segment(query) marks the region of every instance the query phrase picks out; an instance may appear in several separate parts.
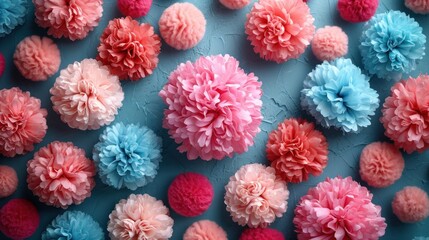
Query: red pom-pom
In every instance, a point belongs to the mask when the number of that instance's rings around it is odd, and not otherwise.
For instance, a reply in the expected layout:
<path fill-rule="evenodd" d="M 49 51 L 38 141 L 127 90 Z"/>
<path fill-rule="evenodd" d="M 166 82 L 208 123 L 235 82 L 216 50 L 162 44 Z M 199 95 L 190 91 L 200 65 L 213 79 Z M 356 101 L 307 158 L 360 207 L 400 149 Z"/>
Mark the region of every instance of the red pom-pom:
<path fill-rule="evenodd" d="M 15 239 L 22 239 L 30 237 L 35 232 L 39 225 L 40 220 L 38 211 L 34 205 L 30 201 L 23 199 L 12 199 L 1 208 L 0 213 L 0 231 L 5 235 L 10 238 Z"/>
<path fill-rule="evenodd" d="M 340 15 L 344 20 L 355 23 L 368 21 L 376 12 L 379 2 L 378 0 L 339 0 L 337 5 Z"/>
<path fill-rule="evenodd" d="M 118 0 L 118 7 L 120 12 L 125 16 L 129 16 L 133 18 L 137 18 L 145 16 L 149 11 L 151 7 L 152 3 L 152 0 Z"/>
<path fill-rule="evenodd" d="M 192 217 L 197 216 L 201 214 L 207 210 L 211 204 L 213 198 L 214 192 L 213 187 L 211 183 L 208 178 L 203 175 L 196 173 L 184 173 L 177 176 L 173 181 L 169 187 L 168 192 L 168 200 L 171 208 L 177 213 L 183 216 L 188 217 Z"/>
<path fill-rule="evenodd" d="M 0 55 L 0 78 L 4 72 L 5 68 L 5 60 L 3 55 L 2 54 L 1 52 Z"/>
<path fill-rule="evenodd" d="M 240 240 L 285 240 L 283 234 L 279 231 L 275 229 L 267 228 L 258 228 L 250 229 L 250 228 L 243 231 L 239 239 Z"/>

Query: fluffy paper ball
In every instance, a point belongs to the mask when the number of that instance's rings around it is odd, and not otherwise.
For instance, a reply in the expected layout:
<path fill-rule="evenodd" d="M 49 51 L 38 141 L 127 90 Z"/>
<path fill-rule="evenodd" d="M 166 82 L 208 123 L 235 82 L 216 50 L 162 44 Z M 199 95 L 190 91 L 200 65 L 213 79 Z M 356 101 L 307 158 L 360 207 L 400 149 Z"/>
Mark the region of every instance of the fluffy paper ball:
<path fill-rule="evenodd" d="M 18 184 L 18 178 L 15 170 L 11 167 L 3 165 L 0 165 L 0 198 L 2 198 L 7 197 L 11 195 L 16 191 Z"/>
<path fill-rule="evenodd" d="M 346 33 L 339 27 L 335 26 L 326 26 L 326 27 L 318 29 L 315 34 L 311 44 L 313 54 L 321 61 L 331 61 L 337 58 L 342 57 L 347 54 L 348 50 L 348 37 Z"/>
<path fill-rule="evenodd" d="M 27 0 L 1 0 L 0 9 L 0 37 L 4 37 L 4 36 L 9 34 L 18 26 L 23 24 L 25 20 L 25 16 L 27 12 L 28 5 L 27 4 Z"/>
<path fill-rule="evenodd" d="M 170 207 L 177 213 L 183 216 L 188 217 L 194 217 L 200 215 L 206 211 L 210 206 L 212 202 L 214 194 L 214 190 L 212 185 L 208 178 L 201 174 L 188 172 L 179 175 L 175 178 L 171 184 L 168 189 L 168 199 Z"/>
<path fill-rule="evenodd" d="M 125 125 L 121 122 L 109 127 L 100 135 L 99 142 L 94 146 L 93 157 L 95 163 L 98 170 L 98 173 L 102 182 L 117 189 L 125 187 L 131 190 L 135 190 L 153 181 L 157 173 L 162 158 L 161 154 L 162 148 L 162 140 L 150 129 L 144 126 L 142 127 L 133 124 Z"/>
<path fill-rule="evenodd" d="M 339 58 L 331 62 L 324 62 L 318 65 L 308 76 L 304 81 L 304 87 L 301 93 L 301 106 L 313 116 L 323 126 L 328 128 L 333 127 L 341 130 L 345 132 L 357 132 L 362 128 L 371 125 L 370 116 L 374 115 L 379 105 L 378 93 L 370 87 L 369 81 L 369 77 L 363 74 L 360 69 L 352 63 L 350 59 Z"/>
<path fill-rule="evenodd" d="M 30 201 L 23 199 L 12 199 L 5 204 L 0 210 L 0 231 L 6 236 L 12 239 L 24 239 L 29 237 L 34 234 L 38 227 L 40 222 L 40 217 L 38 212 L 36 208 Z"/>
<path fill-rule="evenodd" d="M 6 62 L 4 57 L 2 53 L 0 53 L 0 77 L 2 76 L 5 70 L 6 66 Z"/>
<path fill-rule="evenodd" d="M 35 6 L 35 21 L 40 27 L 48 29 L 48 34 L 56 38 L 60 38 L 63 37 L 68 38 L 73 41 L 85 38 L 91 30 L 92 30 L 97 26 L 101 18 L 103 10 L 102 6 L 103 0 L 69 0 L 65 1 L 49 0 L 32 0 Z"/>
<path fill-rule="evenodd" d="M 405 6 L 411 10 L 415 13 L 422 14 L 428 14 L 429 12 L 429 0 L 405 0 Z"/>
<path fill-rule="evenodd" d="M 360 168 L 359 172 L 362 179 L 363 180 L 373 187 L 383 188 L 391 185 L 397 180 L 401 177 L 404 167 L 404 160 L 400 151 L 393 145 L 389 143 L 383 142 L 375 142 L 366 146 L 363 150 L 360 156 Z"/>
<path fill-rule="evenodd" d="M 50 76 L 54 75 L 58 71 L 61 61 L 60 52 L 56 44 L 50 39 L 46 37 L 41 37 L 34 35 L 26 38 L 19 43 L 16 49 L 13 57 L 15 65 L 23 76 L 27 79 L 35 81 L 43 81 L 47 80 Z"/>
<path fill-rule="evenodd" d="M 152 0 L 118 0 L 118 6 L 119 10 L 123 15 L 132 17 L 133 18 L 137 18 L 145 16 L 149 11 L 151 7 L 152 3 Z"/>
<path fill-rule="evenodd" d="M 244 153 L 254 142 L 253 138 L 260 130 L 259 126 L 262 120 L 261 110 L 262 104 L 261 97 L 262 93 L 261 84 L 253 73 L 247 74 L 239 67 L 239 62 L 234 58 L 228 55 L 216 55 L 218 56 L 201 57 L 195 63 L 187 62 L 178 66 L 178 68 L 169 75 L 169 81 L 162 89 L 159 94 L 168 106 L 164 113 L 163 127 L 167 129 L 171 137 L 177 143 L 182 145 L 178 148 L 180 152 L 187 152 L 188 159 L 192 160 L 199 157 L 204 160 L 216 159 L 220 160 L 227 156 L 232 157 L 234 153 Z"/>
<path fill-rule="evenodd" d="M 371 19 L 375 14 L 379 4 L 379 0 L 339 0 L 337 6 L 339 12 L 341 17 L 345 20 L 354 23 L 361 22 L 365 22 Z"/>
<path fill-rule="evenodd" d="M 219 225 L 212 221 L 208 220 L 201 220 L 192 224 L 186 231 L 183 237 L 183 240 L 228 240 L 226 232 L 219 226 Z"/>
<path fill-rule="evenodd" d="M 246 225 L 251 228 L 266 227 L 273 222 L 277 217 L 281 217 L 287 211 L 287 201 L 289 196 L 289 192 L 285 182 L 276 176 L 274 168 L 255 163 L 242 166 L 234 175 L 230 177 L 228 184 L 225 187 L 226 193 L 224 199 L 226 205 L 226 209 L 231 215 L 233 220 L 242 226 Z"/>
<path fill-rule="evenodd" d="M 91 191 L 95 185 L 94 177 L 96 173 L 94 165 L 92 161 L 85 157 L 85 151 L 75 146 L 70 142 L 61 142 L 55 141 L 42 148 L 34 154 L 34 158 L 27 163 L 27 179 L 28 187 L 40 201 L 50 206 L 59 207 L 66 209 L 69 205 L 82 203 L 85 199 L 91 195 Z"/>
<path fill-rule="evenodd" d="M 4 89 L 0 90 L 0 153 L 7 157 L 13 157 L 18 154 L 24 154 L 33 150 L 34 148 L 34 144 L 41 142 L 46 134 L 47 126 L 46 120 L 47 112 L 46 110 L 41 108 L 41 102 L 38 98 L 31 97 L 29 92 L 22 92 L 19 88 Z"/>
<path fill-rule="evenodd" d="M 398 217 L 400 221 L 407 223 L 412 223 L 420 221 L 428 217 L 429 215 L 429 198 L 426 192 L 421 189 L 417 187 L 409 186 L 396 193 L 394 198 L 392 204 L 393 213 Z"/>
<path fill-rule="evenodd" d="M 240 236 L 239 240 L 285 240 L 283 234 L 279 231 L 275 229 L 269 228 L 249 228 L 245 230 L 244 230 Z"/>
<path fill-rule="evenodd" d="M 251 11 L 247 16 L 247 20 L 245 24 L 245 31 L 254 49 L 255 53 L 259 54 L 261 58 L 279 63 L 284 62 L 290 59 L 297 58 L 303 53 L 312 40 L 315 29 L 315 26 L 313 25 L 314 19 L 310 12 L 308 5 L 301 0 L 290 0 L 286 1 L 272 0 L 260 0 L 254 4 Z"/>
<path fill-rule="evenodd" d="M 328 144 L 325 137 L 320 131 L 316 130 L 314 124 L 301 119 L 290 118 L 279 124 L 277 129 L 270 133 L 266 147 L 267 159 L 271 162 L 271 166 L 275 169 L 277 174 L 283 179 L 288 182 L 298 183 L 307 180 L 310 174 L 317 176 L 320 175 L 327 164 L 328 158 Z"/>
<path fill-rule="evenodd" d="M 248 5 L 250 2 L 250 0 L 219 0 L 220 3 L 227 8 L 232 10 L 241 9 Z"/>
<path fill-rule="evenodd" d="M 365 69 L 371 74 L 377 75 L 377 77 L 396 81 L 401 79 L 403 73 L 408 73 L 415 69 L 418 62 L 425 54 L 425 49 L 426 37 L 421 30 L 423 30 L 415 20 L 404 13 L 397 11 L 389 11 L 389 12 L 378 14 L 369 21 L 364 30 L 361 39 L 361 43 L 359 47 Z"/>
<path fill-rule="evenodd" d="M 363 235 L 365 240 L 376 240 L 385 234 L 386 225 L 385 220 L 381 215 L 381 207 L 372 203 L 372 195 L 366 188 L 361 186 L 350 177 L 344 178 L 337 177 L 333 179 L 328 178 L 326 181 L 320 183 L 315 187 L 310 189 L 307 194 L 301 198 L 295 210 L 295 216 L 293 220 L 299 240 L 314 239 L 362 239 Z"/>
<path fill-rule="evenodd" d="M 111 73 L 118 76 L 121 80 L 128 79 L 135 81 L 148 76 L 152 74 L 154 69 L 156 68 L 159 60 L 158 58 L 161 48 L 161 42 L 159 36 L 155 33 L 153 27 L 147 23 L 138 24 L 140 23 L 130 17 L 126 17 L 124 18 L 118 18 L 111 20 L 100 38 L 100 44 L 98 47 L 98 54 L 97 59 L 109 68 Z"/>
<path fill-rule="evenodd" d="M 70 64 L 66 69 L 62 70 L 54 85 L 50 90 L 54 111 L 60 114 L 61 120 L 69 125 L 69 127 L 84 130 L 88 129 L 93 130 L 109 124 L 114 120 L 119 108 L 121 107 L 124 96 L 120 83 L 117 77 L 109 73 L 109 70 L 99 62 L 93 59 L 84 59 L 83 61 Z"/>
<path fill-rule="evenodd" d="M 168 208 L 164 206 L 163 202 L 147 194 L 142 195 L 140 194 L 137 195 L 131 194 L 128 199 L 122 199 L 115 207 L 115 208 L 109 216 L 108 229 L 109 235 L 112 240 L 146 239 L 153 239 L 166 240 L 172 237 L 174 220 L 169 216 L 169 212 Z"/>

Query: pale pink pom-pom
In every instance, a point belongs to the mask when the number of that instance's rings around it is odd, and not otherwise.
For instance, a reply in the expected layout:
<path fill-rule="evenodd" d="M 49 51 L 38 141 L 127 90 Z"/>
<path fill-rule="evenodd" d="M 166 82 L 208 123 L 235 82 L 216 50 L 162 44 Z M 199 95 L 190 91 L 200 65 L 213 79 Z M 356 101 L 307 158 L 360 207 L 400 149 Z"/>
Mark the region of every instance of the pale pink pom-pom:
<path fill-rule="evenodd" d="M 245 31 L 255 52 L 259 54 L 261 58 L 279 63 L 284 62 L 290 59 L 297 58 L 303 53 L 313 37 L 315 26 L 313 25 L 314 19 L 310 12 L 308 5 L 301 0 L 260 0 L 256 2 L 251 11 L 247 16 L 247 20 L 245 26 Z"/>
<path fill-rule="evenodd" d="M 62 121 L 66 123 L 72 128 L 77 128 L 81 130 L 93 129 L 97 129 L 112 122 L 121 106 L 124 98 L 124 94 L 117 76 L 110 74 L 108 69 L 99 62 L 93 59 L 84 59 L 83 61 L 70 64 L 66 69 L 62 70 L 54 85 L 49 91 L 52 95 L 51 99 L 54 111 L 60 114 Z"/>
<path fill-rule="evenodd" d="M 244 153 L 254 142 L 253 138 L 260 130 L 259 126 L 262 120 L 261 109 L 262 105 L 261 98 L 262 93 L 261 84 L 253 73 L 247 74 L 239 67 L 239 62 L 234 58 L 228 55 L 215 55 L 217 56 L 201 57 L 194 63 L 188 62 L 179 65 L 177 69 L 169 75 L 169 81 L 162 89 L 159 94 L 168 106 L 164 113 L 163 127 L 167 129 L 171 137 L 178 143 L 180 152 L 187 152 L 188 159 L 192 160 L 199 157 L 204 160 L 216 159 L 220 160 L 227 156 L 231 157 L 235 153 Z"/>
<path fill-rule="evenodd" d="M 186 231 L 183 237 L 183 240 L 228 240 L 227 235 L 225 231 L 219 225 L 212 221 L 208 220 L 199 220 L 201 221 L 194 222 Z"/>
<path fill-rule="evenodd" d="M 276 176 L 274 168 L 255 163 L 242 166 L 234 175 L 230 177 L 229 181 L 225 188 L 226 191 L 224 201 L 226 205 L 226 209 L 231 215 L 233 220 L 242 226 L 246 225 L 251 228 L 262 227 L 266 227 L 273 222 L 278 217 L 282 217 L 287 209 L 287 202 L 289 195 L 286 183 Z"/>
<path fill-rule="evenodd" d="M 138 18 L 144 16 L 148 13 L 150 9 L 152 4 L 152 0 L 118 0 L 118 7 L 120 11 L 123 15 L 132 17 L 133 18 Z"/>
<path fill-rule="evenodd" d="M 295 216 L 293 222 L 295 225 L 299 240 L 316 239 L 346 239 L 377 240 L 385 234 L 386 225 L 385 220 L 381 215 L 381 207 L 372 203 L 372 195 L 366 188 L 361 186 L 350 177 L 345 178 L 337 177 L 333 179 L 329 178 L 308 191 L 307 195 L 303 196 L 295 209 Z"/>
<path fill-rule="evenodd" d="M 396 193 L 394 198 L 392 202 L 392 206 L 393 212 L 402 222 L 408 223 L 412 223 L 420 221 L 428 217 L 429 215 L 429 198 L 426 192 L 421 189 L 413 186 L 409 186 Z"/>
<path fill-rule="evenodd" d="M 331 61 L 335 59 L 343 56 L 347 54 L 348 50 L 348 37 L 344 31 L 340 27 L 334 26 L 326 26 L 326 27 L 318 29 L 315 34 L 311 44 L 313 54 L 321 61 Z"/>
<path fill-rule="evenodd" d="M 227 8 L 232 10 L 244 8 L 246 6 L 250 3 L 250 0 L 219 0 L 221 4 Z"/>
<path fill-rule="evenodd" d="M 72 204 L 81 204 L 85 199 L 91 195 L 91 192 L 95 185 L 94 177 L 96 173 L 95 167 L 92 161 L 85 157 L 85 151 L 75 146 L 70 142 L 61 142 L 55 141 L 42 148 L 34 154 L 34 158 L 27 163 L 27 179 L 28 187 L 40 201 L 48 205 L 65 209 Z"/>
<path fill-rule="evenodd" d="M 174 220 L 169 216 L 169 212 L 168 208 L 164 206 L 163 202 L 147 194 L 142 195 L 140 194 L 131 194 L 127 199 L 123 199 L 118 203 L 116 205 L 114 209 L 109 216 L 109 220 L 107 229 L 112 240 L 148 239 L 167 240 L 172 236 Z"/>
<path fill-rule="evenodd" d="M 9 196 L 13 194 L 16 190 L 18 186 L 18 179 L 16 171 L 11 167 L 3 165 L 0 165 L 0 198 L 8 197 Z"/>
<path fill-rule="evenodd" d="M 13 157 L 18 154 L 24 154 L 33 150 L 34 148 L 34 144 L 41 142 L 46 134 L 47 126 L 46 119 L 47 113 L 46 109 L 42 109 L 40 100 L 30 96 L 30 92 L 23 92 L 18 88 L 13 88 L 9 89 L 4 89 L 0 90 L 0 153 L 5 156 L 9 157 Z"/>
<path fill-rule="evenodd" d="M 98 24 L 101 18 L 103 10 L 102 5 L 103 0 L 69 0 L 65 1 L 59 0 L 33 0 L 35 7 L 35 11 L 36 23 L 43 28 L 48 28 L 48 34 L 56 38 L 66 37 L 73 41 L 85 38 L 89 32 L 93 30 Z"/>
<path fill-rule="evenodd" d="M 405 6 L 411 10 L 415 13 L 422 14 L 428 14 L 429 12 L 429 0 L 405 0 Z"/>

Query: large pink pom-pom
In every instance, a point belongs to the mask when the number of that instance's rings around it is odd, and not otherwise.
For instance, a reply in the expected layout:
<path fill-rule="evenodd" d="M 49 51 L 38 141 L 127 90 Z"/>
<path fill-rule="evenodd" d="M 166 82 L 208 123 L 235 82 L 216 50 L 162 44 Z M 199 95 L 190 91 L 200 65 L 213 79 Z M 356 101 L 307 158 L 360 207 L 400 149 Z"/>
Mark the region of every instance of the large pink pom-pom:
<path fill-rule="evenodd" d="M 34 144 L 41 142 L 46 134 L 47 127 L 46 120 L 47 111 L 41 108 L 41 103 L 39 99 L 30 96 L 30 92 L 23 92 L 18 88 L 13 88 L 11 89 L 4 89 L 0 90 L 0 153 L 8 157 L 13 157 L 17 154 L 24 154 L 33 150 L 34 148 Z"/>
<path fill-rule="evenodd" d="M 100 61 L 110 69 L 111 73 L 117 75 L 121 80 L 128 79 L 135 81 L 148 76 L 152 74 L 159 61 L 158 56 L 161 50 L 161 42 L 159 36 L 155 33 L 153 27 L 147 23 L 138 24 L 140 23 L 130 17 L 126 17 L 124 18 L 118 18 L 111 20 L 100 38 L 100 44 L 98 47 L 98 53 L 97 60 Z"/>
<path fill-rule="evenodd" d="M 30 201 L 23 199 L 12 199 L 3 206 L 0 210 L 0 230 L 3 234 L 12 239 L 17 240 L 24 239 L 29 237 L 34 234 L 38 227 L 40 222 L 40 217 L 36 207 Z"/>
<path fill-rule="evenodd" d="M 277 129 L 270 133 L 268 142 L 266 146 L 267 157 L 270 162 L 272 167 L 276 169 L 276 173 L 282 177 L 285 181 L 290 182 L 297 183 L 308 180 L 310 174 L 317 176 L 320 175 L 327 164 L 328 158 L 328 144 L 326 139 L 320 131 L 316 130 L 314 124 L 301 119 L 290 118 L 279 124 Z"/>
<path fill-rule="evenodd" d="M 221 4 L 227 8 L 232 10 L 244 8 L 246 6 L 250 3 L 250 0 L 219 0 Z"/>
<path fill-rule="evenodd" d="M 338 0 L 337 7 L 341 17 L 345 20 L 353 23 L 362 22 L 368 21 L 376 12 L 380 0 Z"/>
<path fill-rule="evenodd" d="M 118 6 L 119 10 L 123 15 L 132 17 L 133 18 L 138 18 L 144 16 L 148 13 L 150 9 L 152 4 L 152 0 L 118 0 Z"/>
<path fill-rule="evenodd" d="M 8 166 L 0 165 L 0 198 L 1 198 L 7 197 L 13 194 L 16 190 L 18 186 L 18 178 L 16 172 L 13 168 Z"/>
<path fill-rule="evenodd" d="M 326 27 L 318 29 L 315 34 L 311 44 L 312 51 L 316 58 L 322 61 L 331 61 L 335 59 L 343 56 L 347 54 L 348 50 L 348 37 L 344 31 L 340 27 L 334 26 L 326 26 Z"/>
<path fill-rule="evenodd" d="M 372 195 L 366 188 L 361 186 L 350 177 L 344 178 L 337 177 L 333 179 L 328 178 L 326 181 L 320 183 L 315 187 L 310 189 L 307 194 L 301 198 L 299 203 L 295 210 L 295 216 L 293 222 L 295 225 L 299 240 L 316 239 L 355 239 L 376 240 L 385 234 L 386 225 L 385 220 L 381 215 L 381 207 L 372 203 Z"/>
<path fill-rule="evenodd" d="M 60 52 L 56 44 L 50 39 L 46 37 L 41 37 L 35 35 L 27 37 L 19 43 L 15 51 L 13 58 L 16 66 L 22 75 L 26 78 L 30 80 L 37 81 L 44 81 L 57 72 L 61 63 Z"/>
<path fill-rule="evenodd" d="M 423 220 L 429 216 L 429 198 L 426 192 L 421 189 L 417 187 L 409 186 L 396 193 L 394 198 L 392 202 L 392 206 L 393 212 L 402 222 L 408 223 L 412 223 L 417 222 Z"/>
<path fill-rule="evenodd" d="M 287 202 L 289 195 L 286 183 L 276 176 L 274 168 L 255 163 L 242 166 L 234 175 L 230 177 L 229 181 L 225 188 L 226 191 L 224 201 L 226 205 L 226 209 L 231 215 L 233 220 L 242 226 L 246 225 L 251 228 L 262 227 L 266 227 L 273 222 L 277 217 L 281 217 L 287 210 Z"/>
<path fill-rule="evenodd" d="M 240 236 L 239 240 L 285 240 L 283 234 L 279 231 L 275 229 L 269 228 L 249 228 L 245 230 L 244 230 Z"/>
<path fill-rule="evenodd" d="M 94 177 L 96 173 L 95 167 L 92 161 L 85 157 L 85 151 L 75 146 L 70 142 L 61 142 L 55 141 L 42 148 L 34 154 L 34 158 L 27 163 L 27 178 L 28 188 L 38 197 L 40 201 L 48 205 L 58 207 L 65 209 L 72 204 L 79 204 L 83 202 L 85 198 L 89 197 L 95 185 Z"/>
<path fill-rule="evenodd" d="M 66 37 L 73 41 L 85 38 L 91 30 L 92 30 L 97 26 L 101 18 L 103 10 L 102 5 L 103 0 L 69 0 L 65 1 L 53 0 L 33 0 L 35 7 L 35 11 L 36 23 L 43 28 L 48 28 L 48 34 L 56 38 Z"/>
<path fill-rule="evenodd" d="M 303 53 L 312 40 L 315 29 L 313 24 L 314 19 L 310 12 L 308 5 L 301 0 L 261 0 L 253 6 L 251 11 L 247 16 L 247 20 L 245 26 L 245 31 L 255 52 L 259 54 L 261 58 L 279 63 L 284 62 L 290 59 L 297 58 Z"/>
<path fill-rule="evenodd" d="M 219 226 L 219 225 L 212 221 L 208 220 L 199 220 L 201 221 L 194 222 L 186 231 L 183 237 L 183 240 L 228 240 L 226 232 Z"/>
<path fill-rule="evenodd" d="M 429 0 L 405 0 L 405 6 L 411 10 L 415 13 L 422 14 L 428 14 L 429 12 Z"/>
<path fill-rule="evenodd" d="M 180 152 L 187 152 L 188 159 L 192 160 L 199 157 L 205 160 L 215 159 L 220 160 L 227 156 L 231 157 L 235 153 L 244 153 L 254 142 L 253 138 L 260 130 L 259 126 L 262 120 L 261 109 L 262 105 L 261 98 L 262 93 L 261 84 L 253 73 L 247 74 L 239 67 L 239 62 L 234 58 L 228 55 L 216 55 L 218 56 L 201 57 L 195 63 L 187 62 L 178 66 L 178 68 L 169 75 L 169 81 L 163 88 L 159 94 L 168 106 L 164 113 L 163 127 L 167 129 L 171 137 L 178 143 Z"/>
<path fill-rule="evenodd" d="M 51 99 L 54 111 L 60 114 L 62 121 L 66 123 L 72 128 L 77 128 L 83 130 L 91 129 L 91 130 L 100 128 L 102 126 L 110 124 L 114 119 L 120 107 L 124 98 L 124 94 L 117 76 L 110 74 L 108 69 L 99 62 L 93 59 L 85 59 L 81 62 L 76 62 L 69 65 L 66 69 L 62 70 L 54 85 L 49 91 L 52 95 Z"/>
<path fill-rule="evenodd" d="M 164 206 L 163 202 L 147 194 L 142 195 L 140 194 L 136 195 L 132 194 L 127 199 L 123 199 L 118 203 L 116 204 L 115 208 L 109 216 L 109 221 L 107 229 L 109 231 L 109 235 L 112 240 L 148 239 L 168 240 L 172 236 L 174 220 L 169 216 L 169 212 L 168 208 Z"/>
<path fill-rule="evenodd" d="M 0 53 L 0 77 L 3 75 L 6 65 L 5 59 L 2 53 Z"/>

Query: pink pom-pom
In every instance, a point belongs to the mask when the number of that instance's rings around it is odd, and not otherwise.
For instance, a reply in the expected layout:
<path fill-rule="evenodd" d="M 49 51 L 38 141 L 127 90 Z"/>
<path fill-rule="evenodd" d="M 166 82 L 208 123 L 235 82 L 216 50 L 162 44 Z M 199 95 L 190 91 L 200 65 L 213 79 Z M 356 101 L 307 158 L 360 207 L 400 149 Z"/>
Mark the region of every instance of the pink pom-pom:
<path fill-rule="evenodd" d="M 285 238 L 281 232 L 275 229 L 269 228 L 255 228 L 253 229 L 249 228 L 245 230 L 244 230 L 240 236 L 239 240 L 285 240 Z"/>
<path fill-rule="evenodd" d="M 281 217 L 287 211 L 287 202 L 289 195 L 286 183 L 276 176 L 274 168 L 255 163 L 242 166 L 230 179 L 228 183 L 225 187 L 226 193 L 224 199 L 226 205 L 226 209 L 231 215 L 233 220 L 242 226 L 246 225 L 251 228 L 266 227 L 274 221 L 276 217 Z"/>
<path fill-rule="evenodd" d="M 343 56 L 347 54 L 348 50 L 348 37 L 344 31 L 340 27 L 334 26 L 326 26 L 326 27 L 318 29 L 315 34 L 311 44 L 313 54 L 321 61 L 331 61 L 335 59 Z"/>
<path fill-rule="evenodd" d="M 429 12 L 429 0 L 405 0 L 405 6 L 411 10 L 415 13 L 422 14 L 428 14 Z"/>
<path fill-rule="evenodd" d="M 38 227 L 40 222 L 40 217 L 38 212 L 36 208 L 30 201 L 23 199 L 12 199 L 3 206 L 0 210 L 0 231 L 6 236 L 12 239 L 24 239 L 29 237 L 34 234 Z"/>
<path fill-rule="evenodd" d="M 229 9 L 233 10 L 237 9 L 241 9 L 248 5 L 250 2 L 250 0 L 219 0 L 222 5 Z"/>
<path fill-rule="evenodd" d="M 27 37 L 19 43 L 16 49 L 13 57 L 15 65 L 23 76 L 27 79 L 35 81 L 44 81 L 57 72 L 61 63 L 60 52 L 56 44 L 50 39 L 46 37 L 41 37 L 34 35 L 33 36 Z"/>
<path fill-rule="evenodd" d="M 363 181 L 367 182 L 369 186 L 380 188 L 386 187 L 391 185 L 397 180 L 401 177 L 404 166 L 404 160 L 400 151 L 393 145 L 388 143 L 382 142 L 375 142 L 366 146 L 363 150 L 360 157 L 360 175 Z"/>
<path fill-rule="evenodd" d="M 204 36 L 206 27 L 206 20 L 202 12 L 196 7 L 192 3 L 176 3 L 165 9 L 159 20 L 159 29 L 162 37 L 168 45 L 178 50 L 184 50 L 192 48 L 198 44 Z"/>
<path fill-rule="evenodd" d="M 102 5 L 103 0 L 69 0 L 65 1 L 47 0 L 33 0 L 35 7 L 35 11 L 36 23 L 43 28 L 48 28 L 48 34 L 56 38 L 60 38 L 63 37 L 68 38 L 73 41 L 85 38 L 91 30 L 92 30 L 97 26 L 101 18 L 103 10 Z"/>
<path fill-rule="evenodd" d="M 337 7 L 341 17 L 345 20 L 353 23 L 362 22 L 368 21 L 375 14 L 379 4 L 379 0 L 338 0 Z"/>
<path fill-rule="evenodd" d="M 51 99 L 54 111 L 60 114 L 62 121 L 66 123 L 72 128 L 77 128 L 81 130 L 96 129 L 109 124 L 115 119 L 115 115 L 118 114 L 118 109 L 122 106 L 122 102 L 124 98 L 124 94 L 117 76 L 110 74 L 108 69 L 99 62 L 93 59 L 84 59 L 83 61 L 70 64 L 66 69 L 62 70 L 54 85 L 49 91 L 52 95 Z"/>
<path fill-rule="evenodd" d="M 46 121 L 47 111 L 41 108 L 41 103 L 39 99 L 30 96 L 30 92 L 23 92 L 18 88 L 13 88 L 11 89 L 4 89 L 0 90 L 0 153 L 8 157 L 13 157 L 17 154 L 24 154 L 33 150 L 34 148 L 34 144 L 41 142 L 46 134 L 47 126 Z"/>
<path fill-rule="evenodd" d="M 126 17 L 124 18 L 118 18 L 111 20 L 100 38 L 100 44 L 98 47 L 98 54 L 97 59 L 109 68 L 111 73 L 117 75 L 121 80 L 128 79 L 135 81 L 148 76 L 152 74 L 159 61 L 158 56 L 161 50 L 161 42 L 159 36 L 155 34 L 153 27 L 147 23 L 140 23 L 130 17 Z"/>
<path fill-rule="evenodd" d="M 219 225 L 212 221 L 208 220 L 199 220 L 201 221 L 194 222 L 186 231 L 183 237 L 183 240 L 228 240 L 226 232 L 219 226 Z"/>
<path fill-rule="evenodd" d="M 301 119 L 290 118 L 279 124 L 277 129 L 270 133 L 268 142 L 266 146 L 267 158 L 271 162 L 271 166 L 275 169 L 277 174 L 282 177 L 285 181 L 290 182 L 297 183 L 308 180 L 310 174 L 317 176 L 320 175 L 327 164 L 328 158 L 328 144 L 326 139 L 320 131 L 316 130 L 314 124 Z"/>
<path fill-rule="evenodd" d="M 314 19 L 310 12 L 308 5 L 301 0 L 289 0 L 285 1 L 271 0 L 261 0 L 253 6 L 251 11 L 247 16 L 247 20 L 245 26 L 245 31 L 255 52 L 259 54 L 261 58 L 279 63 L 284 62 L 290 59 L 297 58 L 303 53 L 312 40 L 315 29 L 313 24 Z"/>
<path fill-rule="evenodd" d="M 171 238 L 173 231 L 173 219 L 169 216 L 169 212 L 168 208 L 164 206 L 163 202 L 147 194 L 142 195 L 140 194 L 136 195 L 132 194 L 127 199 L 123 199 L 118 203 L 116 205 L 114 209 L 109 216 L 109 220 L 107 229 L 112 240 L 148 239 L 154 239 L 165 240 Z"/>
<path fill-rule="evenodd" d="M 8 166 L 4 166 L 0 165 L 0 198 L 2 198 L 7 197 L 11 195 L 16 191 L 18 184 L 18 178 L 15 170 L 12 168 Z"/>
<path fill-rule="evenodd" d="M 0 53 L 0 77 L 2 76 L 5 70 L 6 64 L 5 59 L 2 53 Z"/>
<path fill-rule="evenodd" d="M 95 167 L 92 161 L 85 157 L 85 151 L 75 146 L 70 142 L 61 142 L 55 141 L 42 148 L 34 154 L 34 158 L 27 163 L 27 178 L 28 188 L 38 197 L 40 201 L 48 205 L 65 209 L 72 204 L 79 204 L 83 202 L 85 198 L 89 197 L 95 185 L 94 177 L 96 173 Z"/>
<path fill-rule="evenodd" d="M 119 10 L 123 15 L 132 17 L 133 18 L 137 18 L 145 16 L 149 11 L 151 7 L 152 3 L 152 0 L 118 0 L 118 6 Z"/>
<path fill-rule="evenodd" d="M 394 198 L 392 204 L 393 213 L 398 217 L 400 221 L 407 223 L 412 223 L 417 222 L 423 220 L 429 216 L 429 198 L 426 192 L 419 188 L 413 186 L 409 186 L 396 193 Z"/>

